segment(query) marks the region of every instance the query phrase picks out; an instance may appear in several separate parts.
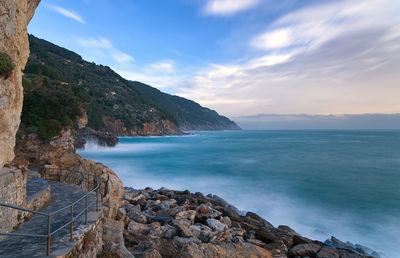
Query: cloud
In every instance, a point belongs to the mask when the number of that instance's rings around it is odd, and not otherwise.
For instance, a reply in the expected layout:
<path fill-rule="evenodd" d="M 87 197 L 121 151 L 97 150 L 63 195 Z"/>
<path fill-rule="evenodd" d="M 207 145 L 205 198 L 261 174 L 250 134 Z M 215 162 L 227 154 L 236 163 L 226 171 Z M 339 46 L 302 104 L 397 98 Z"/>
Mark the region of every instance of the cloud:
<path fill-rule="evenodd" d="M 161 61 L 157 63 L 152 64 L 151 63 L 150 68 L 157 71 L 170 73 L 174 71 L 174 62 L 170 60 L 165 60 L 167 61 Z"/>
<path fill-rule="evenodd" d="M 288 46 L 292 44 L 293 43 L 291 37 L 291 31 L 288 27 L 284 29 L 279 29 L 269 32 L 267 32 L 253 39 L 251 43 L 254 47 L 262 49 L 270 49 L 283 48 Z"/>
<path fill-rule="evenodd" d="M 255 6 L 261 1 L 259 0 L 208 0 L 205 7 L 205 11 L 207 14 L 218 15 L 230 15 L 246 10 Z"/>
<path fill-rule="evenodd" d="M 66 17 L 74 20 L 80 23 L 85 24 L 85 22 L 81 16 L 75 12 L 72 11 L 59 6 L 53 5 L 47 5 L 49 8 Z"/>
<path fill-rule="evenodd" d="M 134 59 L 133 57 L 127 54 L 117 50 L 114 50 L 113 53 L 111 53 L 112 58 L 119 63 L 125 63 L 133 61 Z"/>
<path fill-rule="evenodd" d="M 115 47 L 113 45 L 109 39 L 103 37 L 95 38 L 85 38 L 77 37 L 76 40 L 79 45 L 85 48 L 87 53 L 91 53 L 92 56 L 109 56 L 115 61 L 120 64 L 124 64 L 129 63 L 135 60 L 132 56 L 121 51 Z"/>
<path fill-rule="evenodd" d="M 213 64 L 201 70 L 181 89 L 178 95 L 193 99 L 227 115 L 241 115 L 263 113 L 280 113 L 284 114 L 297 113 L 322 114 L 359 113 L 393 113 L 400 112 L 400 89 L 398 85 L 398 67 L 400 67 L 400 2 L 389 0 L 370 2 L 358 0 L 350 1 L 332 2 L 310 6 L 288 13 L 266 27 L 266 29 L 249 40 L 252 57 L 222 64 Z"/>

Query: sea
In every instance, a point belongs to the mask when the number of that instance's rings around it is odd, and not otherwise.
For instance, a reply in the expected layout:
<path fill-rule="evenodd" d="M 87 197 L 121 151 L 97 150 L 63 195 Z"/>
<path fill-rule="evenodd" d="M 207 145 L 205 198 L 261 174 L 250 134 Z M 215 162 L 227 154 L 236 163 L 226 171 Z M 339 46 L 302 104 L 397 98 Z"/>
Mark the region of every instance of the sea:
<path fill-rule="evenodd" d="M 86 144 L 85 149 L 77 151 L 81 156 L 100 162 L 114 170 L 122 180 L 124 185 L 140 189 L 147 187 L 155 189 L 162 187 L 179 190 L 216 194 L 243 211 L 251 211 L 259 214 L 275 226 L 287 225 L 306 237 L 324 241 L 332 236 L 356 244 L 361 244 L 373 249 L 385 257 L 400 257 L 400 131 L 376 130 L 325 130 L 245 131 L 191 132 L 185 136 L 145 137 L 121 137 L 116 147 L 102 147 L 92 143 Z"/>

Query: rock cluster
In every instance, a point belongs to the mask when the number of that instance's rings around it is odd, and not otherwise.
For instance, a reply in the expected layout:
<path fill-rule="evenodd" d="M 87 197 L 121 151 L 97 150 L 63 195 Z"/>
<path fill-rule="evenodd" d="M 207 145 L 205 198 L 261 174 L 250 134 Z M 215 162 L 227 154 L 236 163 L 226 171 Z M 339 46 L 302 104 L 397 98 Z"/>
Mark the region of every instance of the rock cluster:
<path fill-rule="evenodd" d="M 127 250 L 136 257 L 271 257 L 370 257 L 365 253 L 347 247 L 341 248 L 303 237 L 287 226 L 280 226 L 276 228 L 257 214 L 250 212 L 243 214 L 233 206 L 217 196 L 213 195 L 205 196 L 201 193 L 191 193 L 187 191 L 174 191 L 163 188 L 156 190 L 149 188 L 142 190 L 137 190 L 125 187 L 123 204 L 119 209 L 118 219 L 124 223 L 124 241 Z"/>
<path fill-rule="evenodd" d="M 75 143 L 74 141 L 75 148 L 79 149 L 84 148 L 84 145 L 88 142 L 94 142 L 102 146 L 107 146 L 111 147 L 115 146 L 118 142 L 118 137 L 114 135 L 107 132 L 105 132 L 97 131 L 88 127 L 79 130 L 75 132 Z"/>

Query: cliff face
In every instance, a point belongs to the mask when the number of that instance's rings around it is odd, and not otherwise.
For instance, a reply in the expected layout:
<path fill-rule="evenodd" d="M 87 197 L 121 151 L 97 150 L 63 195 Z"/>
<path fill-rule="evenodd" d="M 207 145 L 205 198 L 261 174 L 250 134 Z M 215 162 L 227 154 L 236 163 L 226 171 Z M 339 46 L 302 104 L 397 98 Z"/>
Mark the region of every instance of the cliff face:
<path fill-rule="evenodd" d="M 2 0 L 0 3 L 0 52 L 4 52 L 8 54 L 15 66 L 11 74 L 8 78 L 0 77 L 0 167 L 9 162 L 14 158 L 15 135 L 19 126 L 23 100 L 22 76 L 22 72 L 29 56 L 29 44 L 27 34 L 27 27 L 40 0 Z"/>
<path fill-rule="evenodd" d="M 150 122 L 146 122 L 141 126 L 135 126 L 130 129 L 126 128 L 124 124 L 121 120 L 115 120 L 109 117 L 105 117 L 104 120 L 106 131 L 109 133 L 120 136 L 154 136 L 169 135 L 173 135 L 182 134 L 182 131 L 175 124 L 168 120 L 162 120 Z"/>

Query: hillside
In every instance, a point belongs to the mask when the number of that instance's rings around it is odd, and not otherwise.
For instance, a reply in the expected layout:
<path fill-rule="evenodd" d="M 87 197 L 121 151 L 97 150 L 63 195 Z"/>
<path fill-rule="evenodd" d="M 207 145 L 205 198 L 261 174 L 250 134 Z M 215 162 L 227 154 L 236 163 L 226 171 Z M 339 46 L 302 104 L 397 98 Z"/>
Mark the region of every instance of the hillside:
<path fill-rule="evenodd" d="M 88 127 L 117 135 L 154 135 L 179 134 L 183 130 L 217 130 L 240 129 L 235 123 L 227 118 L 219 115 L 215 111 L 205 108 L 190 100 L 164 93 L 150 86 L 141 83 L 126 80 L 108 67 L 88 62 L 75 53 L 30 35 L 29 40 L 31 53 L 24 74 L 23 82 L 25 94 L 24 107 L 22 115 L 22 126 L 32 131 L 37 131 L 44 137 L 53 137 L 63 126 L 73 125 L 76 119 L 86 111 L 88 119 Z"/>

